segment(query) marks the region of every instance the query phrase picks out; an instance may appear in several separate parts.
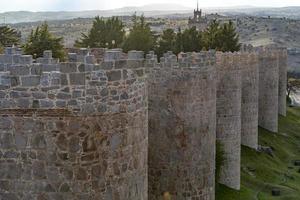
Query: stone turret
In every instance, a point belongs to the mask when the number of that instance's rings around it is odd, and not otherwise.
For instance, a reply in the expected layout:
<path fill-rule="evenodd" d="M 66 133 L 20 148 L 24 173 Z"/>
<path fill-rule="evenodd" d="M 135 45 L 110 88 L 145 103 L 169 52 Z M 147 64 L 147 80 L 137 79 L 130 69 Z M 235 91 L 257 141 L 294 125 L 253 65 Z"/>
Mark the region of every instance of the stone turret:
<path fill-rule="evenodd" d="M 169 193 L 175 199 L 214 199 L 214 176 L 215 154 L 215 124 L 216 120 L 215 109 L 216 104 L 215 69 L 215 57 L 214 52 L 205 52 L 190 54 L 181 54 L 177 63 L 177 57 L 169 52 L 161 60 L 160 65 L 156 65 L 150 70 L 149 77 L 149 168 L 149 199 L 154 200 L 161 199 L 163 193 Z"/>
<path fill-rule="evenodd" d="M 225 160 L 224 164 L 221 168 L 220 178 L 219 182 L 228 186 L 234 189 L 240 189 L 240 167 L 241 145 L 241 82 L 241 71 L 242 67 L 240 64 L 240 59 L 241 55 L 238 53 L 222 53 L 218 52 L 217 57 L 217 91 L 216 116 L 217 120 L 216 131 L 216 135 L 217 139 L 223 147 Z"/>
<path fill-rule="evenodd" d="M 242 97 L 241 104 L 242 102 L 241 109 L 241 141 L 242 145 L 244 145 L 254 149 L 258 149 L 258 94 L 259 80 L 258 57 L 256 53 L 252 52 L 252 50 L 247 50 L 242 53 L 240 62 L 242 67 Z"/>
<path fill-rule="evenodd" d="M 7 155 L 13 155 L 1 159 L 0 167 L 1 173 L 0 182 L 5 181 L 10 187 L 6 189 L 12 196 L 19 195 L 24 199 L 37 199 L 42 198 L 72 200 L 77 199 L 103 199 L 107 200 L 116 199 L 146 200 L 148 184 L 147 175 L 148 122 L 147 105 L 147 92 L 143 62 L 138 59 L 133 58 L 129 60 L 119 57 L 120 51 L 107 52 L 105 56 L 107 60 L 98 64 L 93 64 L 92 58 L 83 49 L 81 54 L 72 54 L 74 62 L 62 63 L 54 62 L 50 51 L 45 51 L 43 58 L 36 59 L 42 63 L 32 63 L 32 57 L 19 55 L 12 52 L 0 56 L 1 67 L 0 80 L 0 100 L 1 104 L 0 113 L 0 122 L 1 152 Z M 1 194 L 4 199 L 9 199 L 9 197 Z"/>
<path fill-rule="evenodd" d="M 259 58 L 259 105 L 258 109 L 259 117 L 259 126 L 268 130 L 272 132 L 278 132 L 278 102 L 279 80 L 279 75 L 278 56 L 277 52 L 269 48 L 261 47 L 256 50 L 258 54 Z"/>
<path fill-rule="evenodd" d="M 286 116 L 286 96 L 287 78 L 287 49 L 285 48 L 279 48 L 278 51 L 278 56 L 279 74 L 279 89 L 278 98 L 279 96 L 278 103 L 278 111 L 280 115 L 285 116 Z"/>

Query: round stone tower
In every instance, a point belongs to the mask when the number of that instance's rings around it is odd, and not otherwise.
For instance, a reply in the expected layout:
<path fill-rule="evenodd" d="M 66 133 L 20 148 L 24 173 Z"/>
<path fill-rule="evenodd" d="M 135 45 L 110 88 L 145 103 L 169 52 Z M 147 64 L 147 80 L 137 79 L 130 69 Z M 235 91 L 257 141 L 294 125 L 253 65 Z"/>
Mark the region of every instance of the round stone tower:
<path fill-rule="evenodd" d="M 259 56 L 259 105 L 258 109 L 259 117 L 259 126 L 268 130 L 272 132 L 278 132 L 278 102 L 279 80 L 279 73 L 278 56 L 277 52 L 269 48 L 261 47 L 256 50 Z"/>
<path fill-rule="evenodd" d="M 279 48 L 278 51 L 278 56 L 279 74 L 279 84 L 278 103 L 278 111 L 280 115 L 285 116 L 286 116 L 286 96 L 287 78 L 287 52 L 286 48 Z"/>
<path fill-rule="evenodd" d="M 179 60 L 177 63 L 177 57 L 169 53 L 162 58 L 159 66 L 154 66 L 149 73 L 149 178 L 149 199 L 153 200 L 162 199 L 163 194 L 168 194 L 173 199 L 183 200 L 185 199 L 214 200 L 214 187 L 215 181 L 214 177 L 215 159 L 215 110 L 216 106 L 215 63 L 215 57 L 214 52 L 201 52 L 203 53 L 183 54 L 179 55 Z"/>
<path fill-rule="evenodd" d="M 217 117 L 216 133 L 217 139 L 222 146 L 224 153 L 225 160 L 223 166 L 221 166 L 221 173 L 219 182 L 233 189 L 240 189 L 240 166 L 241 144 L 241 85 L 242 87 L 241 78 L 241 72 L 240 59 L 241 55 L 237 53 L 225 53 L 217 52 L 217 98 L 216 109 Z"/>
<path fill-rule="evenodd" d="M 241 141 L 242 145 L 244 145 L 257 150 L 258 144 L 258 88 L 259 84 L 258 61 L 258 57 L 256 53 L 252 52 L 242 52 L 240 61 L 242 68 L 242 89 L 241 112 Z"/>
<path fill-rule="evenodd" d="M 5 191 L 0 193 L 0 199 L 62 199 L 66 200 L 83 199 L 95 200 L 100 199 L 107 200 L 118 199 L 147 200 L 148 180 L 147 175 L 148 116 L 146 84 L 142 59 L 123 59 L 120 51 L 107 51 L 103 63 L 95 64 L 92 56 L 88 55 L 82 49 L 82 55 L 70 54 L 74 62 L 60 63 L 51 58 L 51 52 L 47 51 L 43 58 L 38 59 L 39 63 L 32 63 L 32 58 L 15 54 L 2 55 L 3 70 L 0 74 L 1 86 L 0 132 L 1 142 L 0 148 L 1 152 L 0 165 L 1 170 L 0 181 L 6 184 Z M 76 62 L 76 57 L 83 58 L 85 63 Z"/>

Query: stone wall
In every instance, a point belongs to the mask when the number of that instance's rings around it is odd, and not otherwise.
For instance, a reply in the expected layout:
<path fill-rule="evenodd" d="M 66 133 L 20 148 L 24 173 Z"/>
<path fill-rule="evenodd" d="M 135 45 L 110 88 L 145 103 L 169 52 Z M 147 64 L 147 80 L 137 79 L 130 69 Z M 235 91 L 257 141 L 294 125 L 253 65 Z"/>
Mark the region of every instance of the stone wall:
<path fill-rule="evenodd" d="M 287 50 L 284 48 L 282 48 L 278 50 L 278 56 L 279 74 L 279 81 L 278 106 L 278 111 L 280 115 L 285 116 L 286 116 L 286 96 L 287 78 Z"/>
<path fill-rule="evenodd" d="M 45 51 L 43 57 L 33 60 L 32 56 L 22 55 L 20 50 L 15 48 L 7 48 L 4 55 L 0 56 L 0 199 L 48 199 L 81 200 L 85 199 L 124 200 L 155 200 L 161 199 L 163 194 L 170 194 L 173 199 L 183 200 L 187 199 L 214 200 L 215 172 L 215 144 L 217 139 L 224 146 L 225 162 L 221 169 L 220 182 L 234 189 L 240 189 L 240 158 L 241 144 L 257 149 L 258 143 L 258 125 L 276 133 L 278 124 L 278 113 L 285 115 L 286 49 L 264 47 L 254 50 L 247 47 L 243 52 L 229 53 L 202 52 L 198 53 L 181 53 L 177 57 L 169 51 L 157 64 L 157 58 L 152 51 L 144 57 L 144 53 L 140 51 L 131 51 L 124 55 L 120 49 L 91 51 L 87 49 L 80 49 L 68 54 L 68 62 L 60 63 L 57 59 L 53 59 L 51 51 Z M 95 58 L 95 52 L 99 57 Z"/>
<path fill-rule="evenodd" d="M 256 50 L 258 54 L 259 58 L 259 104 L 258 108 L 259 118 L 259 126 L 268 130 L 272 132 L 278 132 L 278 102 L 279 80 L 278 57 L 278 53 L 268 48 L 262 47 Z"/>
<path fill-rule="evenodd" d="M 240 60 L 242 68 L 242 74 L 241 72 L 242 79 L 242 83 L 241 116 L 241 144 L 257 150 L 258 144 L 258 91 L 259 81 L 258 62 L 258 58 L 256 53 L 252 52 L 244 52 L 241 56 L 241 60 Z"/>
<path fill-rule="evenodd" d="M 93 58 L 89 55 L 84 57 L 85 64 L 76 62 L 60 63 L 51 58 L 51 52 L 46 51 L 43 58 L 37 59 L 40 63 L 32 63 L 32 56 L 21 56 L 12 50 L 5 55 L 0 55 L 0 81 L 1 85 L 0 92 L 1 109 L 0 132 L 1 141 L 0 148 L 0 199 L 47 199 L 82 200 L 103 199 L 108 200 L 115 199 L 138 200 L 147 199 L 148 182 L 147 173 L 148 122 L 147 105 L 147 91 L 145 79 L 144 61 L 140 59 L 121 59 L 119 51 L 107 51 L 105 55 L 105 61 L 99 64 L 92 64 Z M 72 54 L 72 59 L 76 58 L 76 55 Z"/>
<path fill-rule="evenodd" d="M 184 200 L 189 199 L 210 200 L 214 200 L 214 177 L 215 155 L 215 122 L 216 118 L 215 111 L 216 102 L 215 71 L 215 57 L 213 51 L 208 53 L 186 54 L 181 54 L 178 63 L 175 55 L 166 54 L 158 66 L 154 64 L 149 74 L 149 155 L 149 199 L 154 200 L 162 199 L 163 193 L 169 193 L 173 199 Z"/>
<path fill-rule="evenodd" d="M 224 152 L 224 164 L 221 168 L 220 178 L 219 182 L 235 189 L 240 189 L 240 173 L 241 139 L 241 76 L 240 55 L 237 53 L 217 53 L 217 91 L 216 116 L 217 120 L 216 127 L 216 136 L 223 148 Z"/>

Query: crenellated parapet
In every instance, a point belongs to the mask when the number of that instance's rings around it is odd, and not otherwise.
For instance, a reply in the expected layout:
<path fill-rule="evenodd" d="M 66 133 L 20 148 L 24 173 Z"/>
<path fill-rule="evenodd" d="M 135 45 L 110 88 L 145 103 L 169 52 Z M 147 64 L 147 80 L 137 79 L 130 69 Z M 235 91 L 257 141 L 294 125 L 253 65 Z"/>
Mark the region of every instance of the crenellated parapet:
<path fill-rule="evenodd" d="M 68 109 L 74 113 L 87 114 L 97 114 L 125 112 L 133 112 L 144 106 L 147 99 L 145 91 L 143 91 L 145 76 L 144 60 L 133 55 L 133 52 L 129 52 L 129 58 L 121 58 L 122 52 L 115 50 L 113 51 L 107 51 L 103 62 L 96 64 L 93 61 L 93 56 L 87 54 L 84 58 L 85 62 L 66 62 L 60 63 L 51 57 L 51 52 L 46 51 L 43 58 L 38 58 L 36 63 L 32 63 L 32 58 L 28 56 L 24 56 L 16 55 L 20 58 L 28 58 L 28 62 L 4 64 L 1 70 L 0 79 L 2 83 L 1 87 L 1 102 L 2 108 L 9 109 L 16 109 L 20 108 L 25 109 L 62 109 Z M 4 55 L 4 57 L 12 55 Z"/>
<path fill-rule="evenodd" d="M 45 51 L 43 57 L 35 59 L 27 55 L 23 55 L 20 49 L 13 47 L 5 49 L 4 54 L 0 56 L 0 150 L 3 155 L 0 159 L 0 180 L 8 183 L 9 187 L 7 191 L 22 198 L 33 199 L 45 198 L 52 199 L 95 199 L 154 200 L 161 199 L 163 194 L 168 195 L 175 199 L 184 199 L 215 200 L 215 166 L 216 140 L 222 144 L 225 158 L 221 171 L 219 182 L 235 189 L 240 189 L 240 178 L 241 144 L 254 149 L 258 149 L 258 125 L 276 133 L 278 126 L 278 113 L 285 116 L 286 58 L 286 48 L 266 47 L 255 48 L 250 45 L 244 45 L 239 53 L 207 51 L 175 54 L 167 51 L 159 60 L 154 52 L 130 51 L 124 54 L 121 49 L 68 49 L 67 62 L 61 62 L 53 57 L 51 51 Z"/>

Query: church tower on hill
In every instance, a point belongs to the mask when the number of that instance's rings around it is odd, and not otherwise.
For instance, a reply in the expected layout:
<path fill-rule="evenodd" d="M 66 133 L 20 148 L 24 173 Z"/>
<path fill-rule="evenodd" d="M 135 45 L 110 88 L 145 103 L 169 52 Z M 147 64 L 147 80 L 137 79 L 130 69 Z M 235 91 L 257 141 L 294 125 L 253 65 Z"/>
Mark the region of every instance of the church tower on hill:
<path fill-rule="evenodd" d="M 204 16 L 202 16 L 202 9 L 199 10 L 199 5 L 197 0 L 197 7 L 196 11 L 194 8 L 194 14 L 193 18 L 189 18 L 188 24 L 191 29 L 191 27 L 195 27 L 198 29 L 196 30 L 202 31 L 206 29 L 208 25 L 208 21 L 206 17 Z"/>

